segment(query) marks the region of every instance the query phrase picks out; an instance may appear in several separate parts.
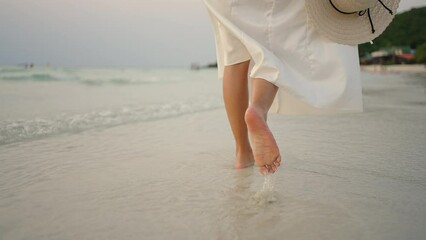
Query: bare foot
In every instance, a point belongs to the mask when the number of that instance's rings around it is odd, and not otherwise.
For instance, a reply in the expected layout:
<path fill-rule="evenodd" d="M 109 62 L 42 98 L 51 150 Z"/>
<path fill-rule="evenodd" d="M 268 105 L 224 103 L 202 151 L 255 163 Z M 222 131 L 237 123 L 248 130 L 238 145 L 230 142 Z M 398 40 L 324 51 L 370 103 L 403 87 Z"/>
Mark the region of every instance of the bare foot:
<path fill-rule="evenodd" d="M 249 153 L 245 153 L 239 154 L 237 153 L 236 157 L 235 168 L 238 169 L 246 168 L 251 166 L 254 165 L 254 158 L 252 152 L 250 151 Z"/>
<path fill-rule="evenodd" d="M 254 158 L 256 163 L 259 167 L 259 171 L 263 174 L 274 173 L 280 165 L 281 159 L 279 149 L 275 140 L 265 120 L 265 116 L 254 108 L 255 107 L 250 106 L 247 110 L 245 114 L 245 120 L 248 128 L 250 140 L 253 151 Z"/>

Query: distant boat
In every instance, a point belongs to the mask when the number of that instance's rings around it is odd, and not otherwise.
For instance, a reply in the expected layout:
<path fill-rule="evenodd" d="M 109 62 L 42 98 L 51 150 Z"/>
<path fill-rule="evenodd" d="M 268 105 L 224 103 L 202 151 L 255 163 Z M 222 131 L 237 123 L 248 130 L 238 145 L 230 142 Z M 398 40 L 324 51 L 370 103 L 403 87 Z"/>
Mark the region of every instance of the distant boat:
<path fill-rule="evenodd" d="M 190 70 L 198 70 L 202 67 L 197 63 L 192 63 L 190 68 L 192 69 Z"/>
<path fill-rule="evenodd" d="M 203 66 L 197 63 L 192 63 L 190 67 L 192 71 L 193 70 L 199 70 L 205 68 L 217 68 L 217 62 L 213 62 L 215 63 L 211 63 Z"/>

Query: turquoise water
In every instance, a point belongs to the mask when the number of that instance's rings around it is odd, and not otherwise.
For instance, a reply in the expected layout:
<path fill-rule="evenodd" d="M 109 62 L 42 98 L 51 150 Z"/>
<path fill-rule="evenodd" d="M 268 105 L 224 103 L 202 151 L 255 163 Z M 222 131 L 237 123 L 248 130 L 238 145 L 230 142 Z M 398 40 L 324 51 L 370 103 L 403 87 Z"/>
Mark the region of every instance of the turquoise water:
<path fill-rule="evenodd" d="M 194 73 L 186 69 L 147 69 L 125 68 L 78 68 L 56 67 L 37 67 L 33 68 L 15 67 L 8 67 L 4 66 L 0 68 L 0 80 L 7 81 L 52 81 L 63 82 L 67 81 L 89 85 L 96 85 L 115 84 L 119 85 L 136 84 L 154 84 L 176 82 L 180 82 L 190 80 Z"/>
<path fill-rule="evenodd" d="M 39 68 L 27 69 L 20 67 L 0 67 L 0 132 L 0 145 L 4 144 L 50 136 L 58 134 L 78 132 L 95 128 L 105 128 L 140 121 L 148 121 L 218 108 L 222 106 L 221 98 L 217 94 L 219 89 L 213 89 L 203 86 L 203 82 L 215 80 L 216 72 L 206 70 L 201 72 L 184 69 L 134 69 L 112 68 Z"/>

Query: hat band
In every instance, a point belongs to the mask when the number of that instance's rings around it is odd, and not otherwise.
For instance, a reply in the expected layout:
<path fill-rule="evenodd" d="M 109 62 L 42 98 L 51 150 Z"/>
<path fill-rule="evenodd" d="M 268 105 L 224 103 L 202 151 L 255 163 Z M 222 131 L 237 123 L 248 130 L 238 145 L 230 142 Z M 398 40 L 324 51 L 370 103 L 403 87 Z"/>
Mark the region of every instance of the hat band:
<path fill-rule="evenodd" d="M 362 10 L 358 11 L 358 17 L 359 16 L 363 16 L 367 11 L 367 13 L 371 28 L 373 35 L 375 32 L 374 26 L 373 24 L 370 13 L 370 8 L 369 8 Z M 357 13 L 356 11 L 354 12 L 345 12 L 340 10 L 335 6 L 331 0 L 329 0 L 330 3 L 334 9 L 340 13 L 345 14 L 352 14 Z M 381 3 L 382 6 L 388 10 L 391 15 L 393 15 L 393 14 L 392 10 L 387 7 L 381 0 L 377 0 Z"/>

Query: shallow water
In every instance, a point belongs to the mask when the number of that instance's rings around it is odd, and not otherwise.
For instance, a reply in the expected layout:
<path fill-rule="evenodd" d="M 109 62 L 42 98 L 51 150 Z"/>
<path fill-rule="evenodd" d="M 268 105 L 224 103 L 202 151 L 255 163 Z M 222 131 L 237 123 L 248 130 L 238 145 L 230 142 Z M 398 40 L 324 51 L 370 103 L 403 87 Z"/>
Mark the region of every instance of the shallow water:
<path fill-rule="evenodd" d="M 37 139 L 65 133 L 73 133 L 93 129 L 106 128 L 135 122 L 148 121 L 179 116 L 186 114 L 215 109 L 223 106 L 221 98 L 218 94 L 218 90 L 206 87 L 206 82 L 211 80 L 217 74 L 213 71 L 206 71 L 200 72 L 183 69 L 165 69 L 75 68 L 41 68 L 27 69 L 15 67 L 0 67 L 0 123 L 0 145 L 26 140 Z"/>
<path fill-rule="evenodd" d="M 278 173 L 264 177 L 254 168 L 234 171 L 232 137 L 221 102 L 220 82 L 216 80 L 214 71 L 174 71 L 162 74 L 176 75 L 177 82 L 150 84 L 124 84 L 107 83 L 92 85 L 73 80 L 53 81 L 26 80 L 18 83 L 11 80 L 0 81 L 0 98 L 9 100 L 9 105 L 2 101 L 0 132 L 10 133 L 0 145 L 0 239 L 421 239 L 425 236 L 426 210 L 426 147 L 426 79 L 421 76 L 363 74 L 365 113 L 334 116 L 293 116 L 271 115 L 269 120 L 283 156 L 283 164 Z M 9 124 L 20 124 L 28 129 L 40 129 L 29 133 L 10 130 Z M 100 114 L 107 110 L 112 114 Z M 48 121 L 42 124 L 36 119 Z"/>

